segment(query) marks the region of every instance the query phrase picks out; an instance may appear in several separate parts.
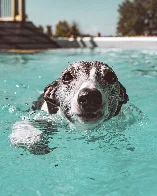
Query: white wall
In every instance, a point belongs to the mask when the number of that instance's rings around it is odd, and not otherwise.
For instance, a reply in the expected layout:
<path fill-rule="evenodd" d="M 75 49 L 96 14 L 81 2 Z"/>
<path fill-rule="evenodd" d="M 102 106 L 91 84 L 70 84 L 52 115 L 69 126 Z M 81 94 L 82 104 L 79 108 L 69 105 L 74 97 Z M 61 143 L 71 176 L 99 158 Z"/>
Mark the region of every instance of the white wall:
<path fill-rule="evenodd" d="M 103 48 L 140 48 L 153 47 L 157 48 L 157 37 L 97 37 L 93 38 L 87 37 L 83 37 L 85 38 L 79 38 L 75 39 L 71 38 L 55 38 L 55 41 L 63 48 L 92 48 L 96 47 Z"/>

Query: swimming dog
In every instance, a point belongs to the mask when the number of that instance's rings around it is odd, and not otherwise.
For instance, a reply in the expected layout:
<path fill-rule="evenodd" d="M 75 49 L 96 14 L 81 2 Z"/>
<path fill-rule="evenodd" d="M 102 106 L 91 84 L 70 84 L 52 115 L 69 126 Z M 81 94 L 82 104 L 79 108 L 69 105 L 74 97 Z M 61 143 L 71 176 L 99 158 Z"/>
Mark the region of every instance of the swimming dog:
<path fill-rule="evenodd" d="M 106 64 L 102 62 L 96 61 L 90 62 L 80 61 L 72 64 L 67 67 L 63 72 L 59 78 L 51 83 L 45 87 L 44 92 L 39 98 L 38 100 L 33 103 L 33 110 L 43 110 L 52 115 L 58 114 L 63 116 L 69 121 L 76 126 L 80 126 L 80 125 L 86 129 L 95 127 L 105 121 L 107 121 L 113 117 L 117 116 L 121 111 L 122 105 L 127 103 L 128 99 L 129 99 L 124 86 L 119 82 L 118 78 L 112 68 Z M 14 124 L 12 128 L 12 133 L 9 137 L 12 144 L 18 146 L 25 147 L 35 154 L 44 154 L 50 152 L 49 148 L 46 141 L 46 133 L 38 130 L 31 121 L 21 121 Z"/>
<path fill-rule="evenodd" d="M 102 62 L 96 61 L 90 62 L 81 61 L 73 63 L 66 68 L 58 79 L 46 86 L 43 94 L 41 95 L 39 100 L 34 103 L 33 109 L 40 109 L 45 111 L 51 114 L 55 114 L 59 112 L 65 116 L 68 120 L 75 124 L 84 124 L 89 125 L 94 124 L 98 124 L 103 121 L 106 121 L 115 116 L 119 114 L 120 111 L 123 104 L 127 103 L 128 97 L 125 87 L 118 81 L 118 78 L 112 68 L 106 64 Z"/>

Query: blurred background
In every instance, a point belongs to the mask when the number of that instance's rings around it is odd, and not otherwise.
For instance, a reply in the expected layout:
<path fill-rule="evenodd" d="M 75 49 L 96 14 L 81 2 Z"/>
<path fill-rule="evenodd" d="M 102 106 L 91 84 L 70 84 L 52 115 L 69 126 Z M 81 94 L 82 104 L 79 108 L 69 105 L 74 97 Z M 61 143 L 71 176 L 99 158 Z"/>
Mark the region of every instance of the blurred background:
<path fill-rule="evenodd" d="M 157 35 L 157 0 L 105 0 L 69 0 L 65 1 L 59 0 L 45 0 L 47 1 L 39 0 L 27 0 L 26 2 L 27 12 L 28 18 L 34 22 L 41 30 L 47 28 L 48 34 L 59 37 L 76 36 L 141 36 L 148 36 Z"/>
<path fill-rule="evenodd" d="M 133 46 L 135 48 L 139 46 L 145 47 L 152 46 L 156 46 L 157 37 L 151 39 L 157 35 L 157 0 L 100 0 L 66 0 L 68 1 L 56 0 L 0 0 L 0 42 L 2 43 L 0 46 L 0 50 L 21 50 L 38 50 L 60 48 L 82 48 L 89 47 L 87 48 L 104 47 L 123 47 L 124 44 L 127 47 Z M 114 40 L 113 37 L 148 37 L 145 39 L 128 39 Z M 101 39 L 105 37 L 109 39 Z M 82 39 L 87 37 L 89 39 Z M 102 38 L 100 39 L 94 39 L 96 38 Z"/>

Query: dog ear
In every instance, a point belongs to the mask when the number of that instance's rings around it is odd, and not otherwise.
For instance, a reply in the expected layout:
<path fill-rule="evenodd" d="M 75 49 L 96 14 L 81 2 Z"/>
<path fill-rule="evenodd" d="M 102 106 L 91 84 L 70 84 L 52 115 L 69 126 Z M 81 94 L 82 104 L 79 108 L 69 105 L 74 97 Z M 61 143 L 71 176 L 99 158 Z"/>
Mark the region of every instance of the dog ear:
<path fill-rule="evenodd" d="M 52 114 L 56 114 L 59 108 L 58 109 L 59 105 L 60 105 L 55 93 L 57 88 L 56 88 L 58 84 L 58 81 L 57 80 L 53 82 L 46 86 L 44 90 L 44 100 L 46 101 L 49 113 Z"/>
<path fill-rule="evenodd" d="M 124 86 L 119 82 L 120 86 L 120 94 L 121 100 L 119 100 L 123 103 L 121 104 L 126 104 L 127 102 L 128 100 L 129 102 L 129 98 L 126 92 L 126 90 Z"/>
<path fill-rule="evenodd" d="M 128 95 L 127 95 L 125 87 L 119 82 L 120 86 L 120 97 L 119 104 L 115 113 L 115 116 L 119 114 L 120 111 L 123 104 L 126 104 L 129 99 Z"/>

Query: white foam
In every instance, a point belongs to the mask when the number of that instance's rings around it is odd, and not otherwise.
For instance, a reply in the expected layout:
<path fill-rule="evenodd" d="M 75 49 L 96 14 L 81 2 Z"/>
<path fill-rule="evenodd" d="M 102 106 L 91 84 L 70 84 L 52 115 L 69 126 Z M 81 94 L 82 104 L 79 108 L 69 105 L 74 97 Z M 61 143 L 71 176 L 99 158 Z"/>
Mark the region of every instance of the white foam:
<path fill-rule="evenodd" d="M 35 144 L 40 142 L 41 138 L 41 134 L 43 133 L 34 127 L 32 125 L 30 121 L 19 121 L 15 123 L 12 128 L 12 132 L 9 137 L 12 145 L 19 146 L 23 145 L 23 146 L 27 145 L 25 146 L 31 146 Z"/>

